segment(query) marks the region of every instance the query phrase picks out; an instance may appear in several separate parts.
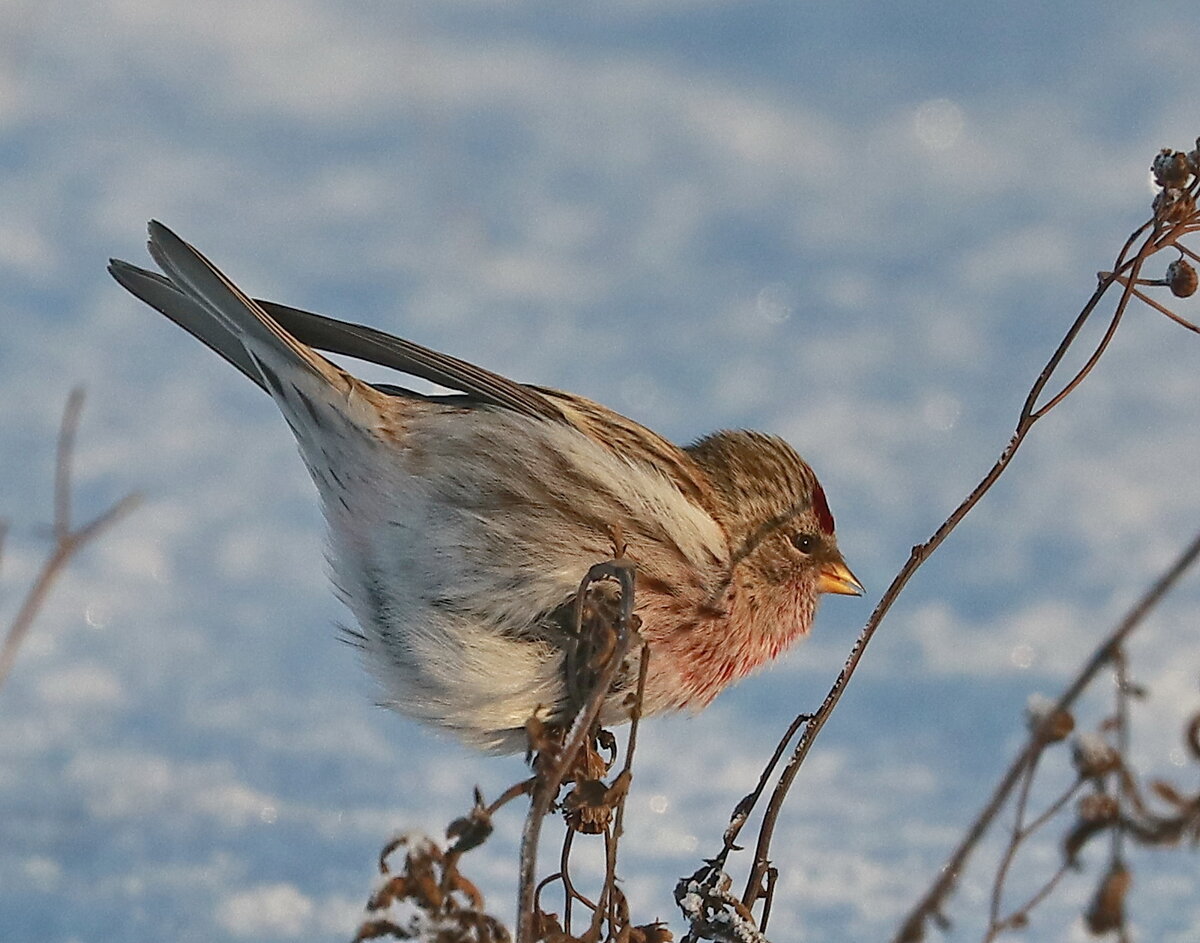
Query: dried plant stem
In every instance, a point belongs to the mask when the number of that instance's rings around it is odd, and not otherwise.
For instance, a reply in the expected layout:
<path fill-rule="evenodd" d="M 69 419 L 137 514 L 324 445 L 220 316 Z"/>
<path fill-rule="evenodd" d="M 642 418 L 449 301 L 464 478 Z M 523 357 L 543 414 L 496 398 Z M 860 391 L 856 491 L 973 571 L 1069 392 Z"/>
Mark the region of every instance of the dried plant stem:
<path fill-rule="evenodd" d="M 715 861 L 722 868 L 730 852 L 741 850 L 734 842 L 749 815 L 761 796 L 788 745 L 792 740 L 801 726 L 812 720 L 812 715 L 801 714 L 795 717 L 785 733 L 780 739 L 772 756 L 763 770 L 754 790 L 743 798 L 735 807 L 724 836 L 724 846 Z"/>
<path fill-rule="evenodd" d="M 937 878 L 908 915 L 893 939 L 893 943 L 921 939 L 921 929 L 926 919 L 940 915 L 943 902 L 952 891 L 962 870 L 974 849 L 991 824 L 1032 759 L 1042 748 L 1038 732 L 1034 730 L 1029 740 L 1002 777 L 992 795 L 940 872 Z M 1135 604 L 1110 634 L 1094 651 L 1051 710 L 1046 712 L 1048 718 L 1069 709 L 1101 669 L 1108 665 L 1121 646 L 1200 555 L 1200 533 L 1198 533 L 1172 564 Z"/>
<path fill-rule="evenodd" d="M 985 943 L 1018 923 L 1018 918 L 1025 916 L 1050 893 L 1070 867 L 1069 859 L 1022 905 L 1005 917 L 1000 916 L 1004 886 L 1013 861 L 1023 843 L 1057 815 L 1087 781 L 1079 777 L 1028 824 L 1025 819 L 1029 796 L 1037 765 L 1045 750 L 1046 743 L 1041 741 L 1042 748 L 1033 757 L 1022 781 L 1009 842 L 1003 854 L 994 878 L 988 929 L 984 938 Z"/>
<path fill-rule="evenodd" d="M 876 630 L 913 575 L 938 548 L 1005 471 L 1035 424 L 1068 396 L 1086 378 L 1108 346 L 1133 296 L 1133 287 L 1146 260 L 1182 233 L 1182 228 L 1149 221 L 1129 237 L 1119 253 L 1111 273 L 1104 275 L 1034 382 L 1021 409 L 1013 436 L 989 472 L 925 543 L 913 547 L 910 557 L 882 596 L 855 643 L 842 670 L 817 712 L 805 724 L 791 756 L 782 772 L 769 801 L 760 828 L 755 854 L 742 899 L 748 908 L 763 895 L 763 881 L 769 866 L 770 844 L 782 806 L 800 768 L 819 733 L 844 692 Z M 1052 378 L 1109 288 L 1122 282 L 1122 292 L 1105 331 L 1082 367 L 1044 404 L 1038 405 Z M 1129 254 L 1141 236 L 1145 236 L 1132 258 Z"/>
<path fill-rule="evenodd" d="M 587 741 L 614 680 L 623 663 L 632 641 L 635 572 L 633 563 L 622 558 L 594 565 L 581 583 L 575 602 L 575 623 L 577 631 L 582 631 L 582 608 L 587 588 L 591 583 L 604 579 L 615 579 L 620 584 L 621 601 L 614 649 L 603 667 L 587 700 L 574 719 L 553 764 L 535 778 L 530 806 L 523 831 L 520 849 L 516 943 L 533 943 L 535 937 L 536 861 L 542 823 L 576 757 Z"/>
<path fill-rule="evenodd" d="M 1041 813 L 1025 826 L 1022 835 L 1022 839 L 1038 830 L 1055 817 L 1078 792 L 1087 780 L 1078 778 L 1068 787 Z"/>
<path fill-rule="evenodd" d="M 989 914 L 989 924 L 995 926 L 999 920 L 1005 881 L 1013 860 L 1027 832 L 1025 828 L 1025 817 L 1029 797 L 1039 760 L 1044 752 L 1045 742 L 1040 742 L 1041 749 L 1031 755 L 1027 764 L 1024 768 L 1009 842 L 997 869 L 993 884 Z"/>
<path fill-rule="evenodd" d="M 1003 919 L 992 922 L 984 936 L 983 943 L 990 943 L 1002 933 L 1019 925 L 1019 916 L 1027 914 L 1031 911 L 1050 895 L 1070 869 L 1070 864 L 1064 860 L 1059 866 L 1054 873 L 1024 904 L 1011 914 Z"/>
<path fill-rule="evenodd" d="M 571 926 L 573 903 L 578 900 L 595 911 L 600 909 L 576 888 L 570 874 L 570 860 L 575 834 L 574 830 L 568 829 L 565 833 L 560 855 L 560 869 L 558 876 L 563 886 L 564 898 L 563 923 L 565 927 Z M 546 885 L 549 881 L 543 881 L 539 887 Z M 555 879 L 553 875 L 547 880 L 551 881 Z"/>
<path fill-rule="evenodd" d="M 1185 319 L 1175 313 L 1166 307 L 1139 290 L 1135 288 L 1131 292 L 1136 298 L 1192 332 L 1200 333 L 1200 327 Z"/>
<path fill-rule="evenodd" d="M 71 523 L 71 466 L 75 439 L 84 398 L 82 390 L 77 388 L 70 393 L 60 426 L 55 472 L 53 533 L 55 544 L 36 576 L 10 626 L 0 652 L 0 688 L 10 674 L 18 652 L 53 585 L 73 556 L 103 531 L 133 509 L 139 499 L 137 495 L 128 495 L 86 524 L 74 529 Z"/>
<path fill-rule="evenodd" d="M 1129 715 L 1130 689 L 1127 661 L 1123 646 L 1118 645 L 1111 649 L 1111 661 L 1115 669 L 1116 683 L 1114 687 L 1115 707 L 1114 717 L 1116 726 L 1117 752 L 1122 757 L 1128 757 L 1130 745 L 1130 719 Z M 1123 862 L 1125 831 L 1122 815 L 1111 832 L 1110 856 L 1113 863 Z M 1136 790 L 1116 789 L 1116 797 L 1119 804 L 1126 793 L 1136 794 Z"/>
<path fill-rule="evenodd" d="M 625 808 L 628 791 L 626 787 L 617 803 L 614 824 L 606 835 L 605 847 L 606 857 L 606 874 L 599 905 L 594 911 L 590 931 L 592 938 L 598 939 L 605 915 L 611 928 L 617 926 L 616 903 L 616 877 L 618 845 L 623 833 Z M 618 779 L 628 785 L 632 778 L 632 766 L 636 745 L 649 662 L 649 648 L 642 646 L 636 695 L 630 721 L 630 730 L 625 753 L 625 761 Z"/>
<path fill-rule="evenodd" d="M 530 778 L 514 784 L 507 789 L 492 803 L 485 810 L 485 814 L 490 818 L 502 807 L 517 797 L 531 792 L 536 779 Z"/>

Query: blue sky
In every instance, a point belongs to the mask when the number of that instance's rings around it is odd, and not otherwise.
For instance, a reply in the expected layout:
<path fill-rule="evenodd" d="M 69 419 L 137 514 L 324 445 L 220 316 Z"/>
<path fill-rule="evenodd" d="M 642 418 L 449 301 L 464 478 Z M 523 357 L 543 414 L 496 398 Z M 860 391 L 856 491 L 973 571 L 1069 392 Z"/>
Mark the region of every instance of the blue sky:
<path fill-rule="evenodd" d="M 109 255 L 144 263 L 144 221 L 163 219 L 255 294 L 375 325 L 524 380 L 577 390 L 684 442 L 717 427 L 755 427 L 786 435 L 823 477 L 842 545 L 870 598 L 826 600 L 812 640 L 696 717 L 659 718 L 646 726 L 624 863 L 628 890 L 640 917 L 675 919 L 668 889 L 717 848 L 723 823 L 793 714 L 818 704 L 880 590 L 1000 453 L 1031 380 L 1127 234 L 1148 215 L 1150 160 L 1160 146 L 1189 148 L 1199 132 L 1193 92 L 1200 26 L 1190 4 L 965 5 L 628 0 L 600 5 L 462 2 L 16 2 L 7 5 L 0 49 L 0 479 L 11 532 L 3 565 L 5 614 L 44 553 L 54 426 L 71 386 L 89 390 L 76 472 L 81 515 L 136 489 L 145 506 L 75 564 L 27 644 L 0 701 L 0 925 L 41 940 L 341 940 L 356 923 L 378 845 L 397 827 L 435 831 L 465 808 L 475 782 L 492 795 L 522 774 L 518 760 L 483 758 L 373 705 L 374 685 L 334 629 L 344 617 L 324 578 L 321 524 L 311 485 L 272 403 L 188 337 L 120 292 L 103 270 Z M 928 881 L 1018 743 L 1026 696 L 1057 691 L 1099 638 L 1200 523 L 1197 343 L 1151 311 L 1134 310 L 1088 384 L 1039 427 L 1008 475 L 912 584 L 884 627 L 800 780 L 775 847 L 787 897 L 773 918 L 780 939 L 879 940 Z M 1195 576 L 1158 613 L 1133 649 L 1135 673 L 1154 696 L 1137 714 L 1137 755 L 1144 768 L 1186 782 L 1177 730 L 1198 707 Z M 1194 857 L 1179 851 L 1157 863 L 1135 857 L 1134 920 L 1146 940 L 1192 940 L 1200 924 Z M 467 864 L 501 914 L 510 914 L 515 816 Z M 1100 864 L 1049 906 L 1030 938 L 1082 938 L 1074 918 Z M 964 881 L 955 939 L 975 939 L 990 872 L 985 863 Z"/>

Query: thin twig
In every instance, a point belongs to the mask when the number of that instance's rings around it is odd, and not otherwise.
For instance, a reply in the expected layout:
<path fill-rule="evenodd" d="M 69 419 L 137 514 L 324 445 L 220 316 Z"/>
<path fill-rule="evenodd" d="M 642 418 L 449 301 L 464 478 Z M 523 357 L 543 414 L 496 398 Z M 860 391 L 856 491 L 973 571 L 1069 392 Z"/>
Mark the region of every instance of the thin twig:
<path fill-rule="evenodd" d="M 502 807 L 510 801 L 521 795 L 530 793 L 537 778 L 532 777 L 514 784 L 507 789 L 491 804 L 485 810 L 485 815 L 491 817 Z"/>
<path fill-rule="evenodd" d="M 763 770 L 754 790 L 742 799 L 736 806 L 724 835 L 724 846 L 715 860 L 723 868 L 729 852 L 741 850 L 735 843 L 740 832 L 749 817 L 749 813 L 756 805 L 788 745 L 802 724 L 811 721 L 813 715 L 803 713 L 796 716 L 785 733 L 780 739 L 771 758 Z"/>
<path fill-rule="evenodd" d="M 1080 776 L 1045 809 L 1031 821 L 1024 823 L 1024 815 L 1035 769 L 1031 767 L 1022 784 L 1015 821 L 1020 825 L 1014 827 L 1010 843 L 999 866 L 994 880 L 992 904 L 989 917 L 989 927 L 984 939 L 986 943 L 1013 924 L 1018 915 L 1026 915 L 1046 896 L 1058 882 L 1069 866 L 1069 857 L 1056 874 L 1024 904 L 1002 919 L 999 914 L 1003 886 L 1012 862 L 1021 844 L 1056 816 L 1087 780 Z M 1034 759 L 1034 768 L 1043 754 L 1046 744 L 1043 740 L 1041 749 Z"/>
<path fill-rule="evenodd" d="M 626 748 L 626 756 L 622 774 L 632 778 L 632 766 L 642 714 L 642 708 L 649 667 L 650 653 L 649 647 L 644 645 L 641 652 L 635 701 L 630 715 L 630 730 Z M 614 833 L 619 839 L 623 834 L 624 811 L 626 803 L 624 794 L 617 805 Z"/>
<path fill-rule="evenodd" d="M 762 915 L 760 927 L 764 935 L 767 929 L 777 886 L 778 874 L 778 869 L 774 867 L 769 867 L 766 872 L 766 883 Z"/>
<path fill-rule="evenodd" d="M 77 387 L 70 391 L 61 421 L 57 444 L 54 483 L 54 536 L 59 542 L 67 539 L 70 533 L 71 509 L 71 465 L 75 441 L 84 399 L 83 389 Z"/>
<path fill-rule="evenodd" d="M 575 835 L 574 830 L 566 829 L 560 854 L 560 875 L 564 893 L 563 926 L 569 933 L 572 923 L 572 914 L 573 904 L 576 899 L 585 900 L 584 896 L 577 891 L 570 875 L 570 857 Z M 598 909 L 588 901 L 588 906 L 593 910 Z"/>
<path fill-rule="evenodd" d="M 1106 350 L 1122 320 L 1133 292 L 1132 284 L 1123 284 L 1123 291 L 1102 337 L 1084 364 L 1068 382 L 1046 403 L 1036 410 L 1028 414 L 1026 429 L 1053 409 L 1077 388 L 1090 373 Z M 1133 269 L 1137 271 L 1143 256 L 1140 252 Z M 1069 347 L 1064 346 L 1059 348 L 1064 355 Z M 1083 319 L 1076 322 L 1082 327 Z"/>
<path fill-rule="evenodd" d="M 1054 889 L 1070 869 L 1070 865 L 1067 861 L 1063 861 L 1052 876 L 1020 907 L 1001 920 L 992 923 L 987 930 L 983 943 L 990 943 L 998 937 L 1000 933 L 1014 927 L 1020 922 L 1020 918 L 1028 914 L 1044 900 Z"/>
<path fill-rule="evenodd" d="M 1173 247 L 1178 249 L 1181 253 L 1190 257 L 1200 263 L 1200 255 L 1195 252 L 1181 243 Z"/>
<path fill-rule="evenodd" d="M 822 704 L 802 731 L 791 758 L 781 774 L 767 807 L 760 830 L 754 859 L 742 898 L 744 904 L 749 907 L 762 894 L 762 880 L 769 863 L 769 849 L 776 822 L 787 794 L 812 745 L 846 688 L 876 630 L 910 579 L 990 489 L 1007 468 L 1035 424 L 1076 388 L 1088 374 L 1110 342 L 1130 298 L 1131 284 L 1124 284 L 1122 296 L 1104 334 L 1085 363 L 1056 395 L 1039 408 L 1037 402 L 1105 293 L 1120 277 L 1135 280 L 1146 258 L 1161 247 L 1162 228 L 1156 224 L 1146 223 L 1126 241 L 1110 274 L 1102 278 L 1096 289 L 1069 328 L 1033 384 L 1021 410 L 1013 436 L 989 472 L 925 543 L 914 547 L 909 558 L 886 591 L 862 630 L 842 670 Z M 1151 230 L 1133 258 L 1125 258 L 1135 242 L 1147 229 Z"/>
<path fill-rule="evenodd" d="M 1200 327 L 1178 315 L 1165 306 L 1156 301 L 1138 289 L 1134 288 L 1131 293 L 1144 303 L 1158 311 L 1178 324 L 1191 331 L 1196 333 L 1200 333 Z"/>
<path fill-rule="evenodd" d="M 630 730 L 627 742 L 623 767 L 616 780 L 627 783 L 617 802 L 613 826 L 606 832 L 605 843 L 605 880 L 599 906 L 593 916 L 591 934 L 598 939 L 601 919 L 607 910 L 610 939 L 615 922 L 616 873 L 618 845 L 624 831 L 624 817 L 629 782 L 632 778 L 632 765 L 635 751 L 650 657 L 649 646 L 642 645 L 636 694 L 630 720 Z"/>
<path fill-rule="evenodd" d="M 1042 748 L 1032 755 L 1023 772 L 1009 843 L 1000 861 L 993 883 L 989 914 L 989 924 L 993 926 L 998 922 L 1006 877 L 1017 852 L 1027 834 L 1024 821 L 1030 791 L 1039 761 L 1044 752 L 1045 742 L 1041 741 Z"/>
<path fill-rule="evenodd" d="M 1032 834 L 1054 818 L 1058 813 L 1074 796 L 1087 781 L 1080 776 L 1074 780 L 1071 785 L 1064 790 L 1055 801 L 1046 807 L 1037 817 L 1030 821 L 1025 830 L 1026 835 Z"/>
<path fill-rule="evenodd" d="M 921 939 L 922 925 L 926 919 L 940 913 L 942 903 L 952 890 L 970 855 L 995 818 L 1034 752 L 1040 748 L 1038 731 L 1033 731 L 1026 744 L 1004 774 L 990 798 L 930 887 L 906 917 L 893 939 L 894 943 Z M 1046 716 L 1049 721 L 1058 713 L 1069 709 L 1101 669 L 1108 664 L 1114 651 L 1119 648 L 1200 556 L 1200 533 L 1198 533 L 1172 564 L 1142 596 L 1110 634 L 1095 650 Z"/>
<path fill-rule="evenodd" d="M 599 940 L 603 924 L 607 921 L 609 928 L 608 940 L 612 938 L 612 929 L 614 925 L 615 898 L 617 892 L 615 871 L 616 865 L 616 849 L 613 835 L 611 829 L 606 829 L 604 833 L 605 853 L 605 877 L 599 898 L 598 905 L 593 913 L 589 929 L 585 937 L 589 939 Z"/>
<path fill-rule="evenodd" d="M 1128 668 L 1123 646 L 1114 646 L 1112 650 L 1112 662 L 1115 674 L 1115 683 L 1114 687 L 1117 752 L 1121 758 L 1129 757 L 1130 737 L 1129 702 L 1130 696 L 1128 676 Z M 1123 862 L 1124 841 L 1125 835 L 1124 816 L 1119 814 L 1117 822 L 1111 832 L 1111 840 L 1110 853 L 1113 865 Z M 1131 791 L 1118 786 L 1114 791 L 1119 813 L 1126 795 Z"/>
<path fill-rule="evenodd" d="M 128 495 L 83 526 L 73 530 L 70 517 L 71 471 L 74 442 L 83 402 L 83 391 L 75 388 L 69 396 L 60 426 L 55 471 L 54 519 L 53 529 L 55 544 L 36 576 L 9 628 L 0 652 L 0 688 L 4 685 L 11 671 L 18 652 L 54 583 L 64 570 L 66 565 L 79 550 L 135 507 L 140 497 L 135 494 Z"/>

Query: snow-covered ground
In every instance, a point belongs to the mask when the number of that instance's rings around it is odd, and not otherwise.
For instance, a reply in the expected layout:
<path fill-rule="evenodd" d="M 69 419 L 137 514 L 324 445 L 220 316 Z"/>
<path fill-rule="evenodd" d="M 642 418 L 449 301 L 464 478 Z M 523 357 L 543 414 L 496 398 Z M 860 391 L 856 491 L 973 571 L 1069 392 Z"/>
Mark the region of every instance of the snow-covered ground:
<path fill-rule="evenodd" d="M 356 923 L 379 845 L 398 827 L 436 831 L 466 808 L 476 782 L 491 796 L 523 773 L 519 759 L 483 758 L 373 705 L 374 686 L 334 628 L 345 617 L 326 583 L 315 494 L 272 403 L 196 343 L 116 288 L 103 269 L 110 254 L 144 264 L 144 220 L 162 218 L 256 294 L 378 326 L 515 377 L 588 394 L 682 442 L 718 427 L 756 427 L 787 435 L 823 477 L 847 558 L 871 596 L 826 600 L 811 641 L 698 716 L 657 719 L 645 725 L 622 873 L 639 919 L 676 919 L 669 888 L 718 848 L 723 824 L 793 714 L 818 704 L 879 591 L 1000 453 L 1031 380 L 1125 237 L 1149 212 L 1148 162 L 1160 146 L 1192 147 L 1200 24 L 1189 3 L 967 5 L 630 0 L 594 5 L 427 0 L 403 3 L 10 0 L 0 45 L 0 512 L 13 523 L 4 558 L 2 612 L 9 614 L 47 545 L 54 429 L 69 388 L 88 388 L 76 473 L 81 517 L 134 489 L 145 504 L 70 568 L 0 693 L 0 938 L 51 941 L 347 939 Z M 1007 476 L 907 590 L 800 778 L 774 847 L 782 875 L 774 938 L 882 940 L 933 874 L 1018 744 L 1026 695 L 1056 692 L 1099 637 L 1200 526 L 1200 342 L 1155 313 L 1134 308 L 1098 371 L 1033 436 Z M 1134 674 L 1154 695 L 1136 714 L 1140 763 L 1187 786 L 1178 724 L 1199 707 L 1196 575 L 1155 616 L 1131 650 Z M 1195 940 L 1200 924 L 1193 852 L 1134 859 L 1132 914 L 1142 940 Z M 510 915 L 517 812 L 464 865 L 501 914 Z M 1028 939 L 1069 938 L 1101 862 L 1053 900 Z M 991 870 L 983 863 L 957 897 L 958 939 L 976 939 Z"/>

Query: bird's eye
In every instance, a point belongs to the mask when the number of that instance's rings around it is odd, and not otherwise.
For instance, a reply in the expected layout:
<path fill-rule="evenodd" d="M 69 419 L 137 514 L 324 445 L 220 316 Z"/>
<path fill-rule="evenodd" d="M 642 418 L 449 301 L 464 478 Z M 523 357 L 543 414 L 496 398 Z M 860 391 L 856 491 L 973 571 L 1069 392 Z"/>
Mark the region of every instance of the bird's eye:
<path fill-rule="evenodd" d="M 791 537 L 790 543 L 800 552 L 806 554 L 810 554 L 817 546 L 817 537 L 809 533 L 797 533 Z"/>

